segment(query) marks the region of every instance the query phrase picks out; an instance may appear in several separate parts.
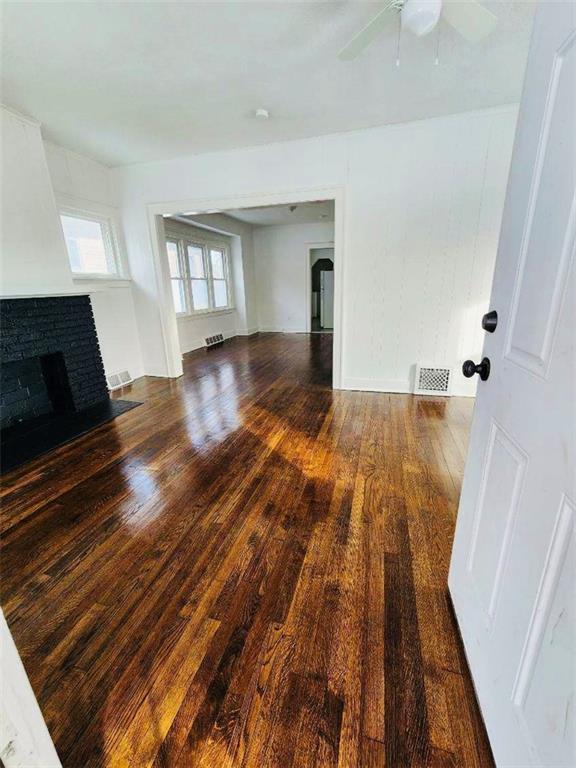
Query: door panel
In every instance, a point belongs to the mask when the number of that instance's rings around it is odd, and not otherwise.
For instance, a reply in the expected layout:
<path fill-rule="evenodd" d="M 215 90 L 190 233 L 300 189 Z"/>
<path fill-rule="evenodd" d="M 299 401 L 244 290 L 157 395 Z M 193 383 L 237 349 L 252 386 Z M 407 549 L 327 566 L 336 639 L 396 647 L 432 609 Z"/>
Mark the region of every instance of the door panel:
<path fill-rule="evenodd" d="M 574 680 L 566 672 L 573 668 L 573 654 L 575 646 L 576 596 L 576 544 L 574 520 L 574 505 L 564 496 L 560 507 L 530 624 L 513 695 L 514 703 L 520 712 L 521 722 L 535 754 L 539 754 L 544 765 L 573 765 L 574 751 L 569 729 L 573 720 L 570 709 L 574 704 Z M 542 697 L 549 702 L 545 720 L 542 716 L 541 705 Z"/>
<path fill-rule="evenodd" d="M 486 334 L 483 354 L 491 359 L 491 377 L 479 384 L 450 569 L 449 584 L 471 671 L 498 766 L 576 766 L 575 698 L 576 654 L 574 631 L 576 593 L 574 516 L 576 493 L 575 315 L 576 161 L 576 4 L 565 2 L 545 2 L 537 12 L 517 130 L 492 291 L 491 308 L 498 311 L 498 326 L 494 334 Z"/>
<path fill-rule="evenodd" d="M 566 140 L 566 131 L 573 129 L 574 95 L 576 91 L 576 38 L 572 34 L 554 56 L 532 185 L 520 260 L 520 272 L 512 310 L 508 357 L 541 375 L 546 368 L 568 266 L 576 221 L 576 207 L 571 193 L 574 168 L 570 161 L 571 142 Z M 538 265 L 543 253 L 554 262 L 548 270 L 541 270 Z"/>
<path fill-rule="evenodd" d="M 493 421 L 476 519 L 475 529 L 473 533 L 468 569 L 471 574 L 480 603 L 485 614 L 486 623 L 490 624 L 494 615 L 503 571 L 515 521 L 520 496 L 522 492 L 527 456 L 510 438 L 500 426 Z M 492 542 L 497 542 L 497 546 L 492 546 Z"/>

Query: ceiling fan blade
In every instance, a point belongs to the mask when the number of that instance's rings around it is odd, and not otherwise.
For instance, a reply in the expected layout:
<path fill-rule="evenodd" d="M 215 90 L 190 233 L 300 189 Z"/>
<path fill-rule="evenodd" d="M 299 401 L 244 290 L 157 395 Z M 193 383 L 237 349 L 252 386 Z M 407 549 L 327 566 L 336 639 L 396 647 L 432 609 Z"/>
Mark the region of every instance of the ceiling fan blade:
<path fill-rule="evenodd" d="M 358 33 L 351 40 L 338 54 L 339 59 L 345 61 L 351 60 L 355 58 L 378 37 L 381 32 L 397 17 L 396 8 L 396 3 L 392 0 Z"/>
<path fill-rule="evenodd" d="M 475 0 L 446 0 L 443 4 L 443 16 L 446 21 L 469 42 L 477 42 L 489 35 L 495 29 L 498 17 Z"/>

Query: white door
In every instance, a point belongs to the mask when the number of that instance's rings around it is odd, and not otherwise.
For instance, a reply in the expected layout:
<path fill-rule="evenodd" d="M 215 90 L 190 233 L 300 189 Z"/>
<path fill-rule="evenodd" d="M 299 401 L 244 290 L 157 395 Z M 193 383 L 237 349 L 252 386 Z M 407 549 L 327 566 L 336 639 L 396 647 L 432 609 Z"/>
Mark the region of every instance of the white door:
<path fill-rule="evenodd" d="M 320 273 L 321 283 L 320 308 L 320 324 L 322 328 L 329 329 L 333 329 L 334 303 L 334 271 L 323 271 Z"/>
<path fill-rule="evenodd" d="M 492 361 L 489 379 L 479 383 L 468 460 L 465 473 L 449 577 L 449 585 L 483 715 L 498 766 L 576 766 L 575 723 L 576 656 L 575 634 L 576 608 L 575 475 L 576 389 L 574 343 L 576 324 L 574 261 L 576 222 L 576 5 L 572 2 L 545 2 L 538 8 L 525 81 L 490 305 L 499 314 L 496 332 L 486 335 L 484 354 Z"/>

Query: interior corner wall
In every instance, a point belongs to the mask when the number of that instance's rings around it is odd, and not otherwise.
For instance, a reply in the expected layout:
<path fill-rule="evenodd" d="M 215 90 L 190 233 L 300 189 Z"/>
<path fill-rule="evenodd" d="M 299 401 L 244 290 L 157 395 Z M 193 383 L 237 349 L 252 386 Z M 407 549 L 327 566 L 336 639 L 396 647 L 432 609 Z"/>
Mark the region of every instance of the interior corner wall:
<path fill-rule="evenodd" d="M 144 374 L 132 285 L 130 281 L 82 280 L 76 282 L 76 288 L 90 292 L 92 308 L 104 366 L 107 375 L 127 369 L 135 379 Z M 57 197 L 65 196 L 67 204 L 72 204 L 89 211 L 94 204 L 113 208 L 117 207 L 110 176 L 110 169 L 95 161 L 46 141 L 44 145 L 52 186 Z M 123 249 L 123 236 L 118 246 Z"/>
<path fill-rule="evenodd" d="M 311 301 L 307 291 L 307 272 L 310 268 L 308 249 L 313 243 L 334 242 L 334 222 L 316 222 L 275 226 L 255 227 L 254 232 L 254 246 L 256 279 L 258 302 L 259 326 L 261 331 L 306 332 L 308 315 L 311 311 Z"/>
<path fill-rule="evenodd" d="M 167 372 L 159 310 L 159 301 L 147 208 L 149 204 L 287 193 L 320 188 L 343 189 L 342 387 L 381 391 L 410 391 L 414 367 L 418 361 L 455 367 L 455 394 L 474 394 L 475 383 L 458 376 L 458 368 L 466 357 L 478 357 L 482 346 L 481 318 L 488 305 L 518 108 L 509 106 L 335 135 L 114 168 L 113 177 L 121 200 L 132 273 L 138 287 L 137 301 L 138 325 L 147 343 L 143 351 L 147 371 Z"/>

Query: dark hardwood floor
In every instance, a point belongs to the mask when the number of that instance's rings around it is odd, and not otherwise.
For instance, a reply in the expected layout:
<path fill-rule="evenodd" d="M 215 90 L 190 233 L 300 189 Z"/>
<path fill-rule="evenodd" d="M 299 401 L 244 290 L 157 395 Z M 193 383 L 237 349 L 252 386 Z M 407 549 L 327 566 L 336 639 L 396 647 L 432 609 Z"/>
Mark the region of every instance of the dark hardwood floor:
<path fill-rule="evenodd" d="M 333 328 L 325 329 L 320 325 L 320 319 L 312 317 L 311 322 L 311 332 L 316 333 L 333 333 Z"/>
<path fill-rule="evenodd" d="M 146 402 L 118 419 L 6 476 L 3 485 L 2 546 L 2 604 L 64 766 L 72 768 L 92 766 L 321 767 L 403 768 L 413 766 L 484 768 L 493 764 L 445 593 L 448 565 L 473 401 L 330 390 L 331 335 L 263 335 L 188 354 L 181 380 L 142 379 L 119 396 Z"/>

